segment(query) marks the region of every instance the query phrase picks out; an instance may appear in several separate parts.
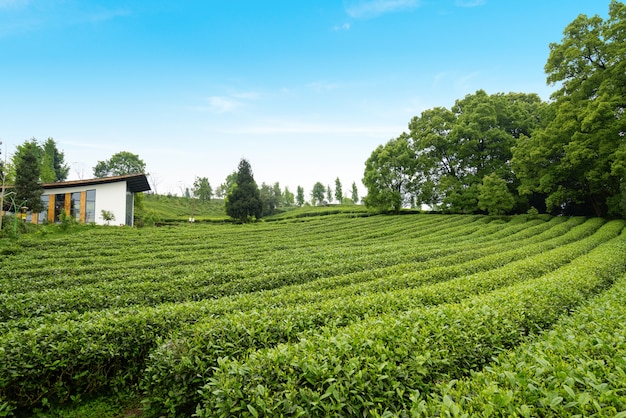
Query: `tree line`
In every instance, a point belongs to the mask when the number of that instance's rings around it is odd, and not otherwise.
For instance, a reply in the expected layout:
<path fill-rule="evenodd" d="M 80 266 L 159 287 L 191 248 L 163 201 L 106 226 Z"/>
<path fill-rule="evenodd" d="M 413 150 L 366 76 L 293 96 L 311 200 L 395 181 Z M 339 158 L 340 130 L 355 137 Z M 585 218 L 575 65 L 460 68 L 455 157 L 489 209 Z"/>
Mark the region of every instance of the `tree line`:
<path fill-rule="evenodd" d="M 451 213 L 504 213 L 545 212 L 556 214 L 626 217 L 626 93 L 626 5 L 615 0 L 610 2 L 608 19 L 580 15 L 564 29 L 562 42 L 549 44 L 550 52 L 545 68 L 548 83 L 559 87 L 546 103 L 533 93 L 487 94 L 483 89 L 458 100 L 450 109 L 438 107 L 424 111 L 409 122 L 409 130 L 375 149 L 365 164 L 363 183 L 367 188 L 366 205 L 385 211 L 396 211 L 403 207 L 427 206 L 434 210 Z"/>
<path fill-rule="evenodd" d="M 69 167 L 64 160 L 64 153 L 59 151 L 53 137 L 41 143 L 34 138 L 18 146 L 9 163 L 4 166 L 0 161 L 0 174 L 2 181 L 1 206 L 10 211 L 17 212 L 24 208 L 29 211 L 40 213 L 43 209 L 41 199 L 44 183 L 62 182 L 68 178 Z M 258 187 L 252 174 L 251 166 L 247 160 L 242 159 L 237 170 L 227 176 L 224 182 L 214 191 L 207 177 L 195 177 L 191 190 L 188 186 L 182 193 L 187 198 L 193 197 L 205 203 L 216 197 L 224 200 L 227 214 L 241 221 L 246 221 L 256 219 L 273 214 L 281 207 L 300 206 L 307 204 L 303 187 L 298 186 L 295 194 L 286 187 L 282 190 L 278 181 L 272 185 L 263 183 Z M 112 155 L 109 159 L 97 162 L 93 169 L 93 177 L 98 178 L 134 174 L 146 172 L 146 163 L 137 155 L 124 150 Z M 338 177 L 335 181 L 335 190 L 318 182 L 313 186 L 310 204 L 317 205 L 327 204 L 336 201 L 340 203 L 358 203 L 358 191 L 355 183 L 352 184 L 351 199 L 344 197 L 341 182 Z M 142 208 L 142 195 L 135 195 L 135 205 Z M 11 185 L 11 193 L 4 193 L 6 184 Z"/>
<path fill-rule="evenodd" d="M 237 171 L 227 176 L 226 181 L 217 188 L 216 197 L 225 199 L 225 208 L 227 215 L 241 222 L 246 222 L 274 214 L 280 207 L 301 206 L 310 203 L 305 200 L 305 193 L 303 186 L 298 186 L 295 194 L 286 187 L 282 190 L 278 181 L 272 185 L 264 183 L 259 187 L 255 181 L 250 163 L 245 159 L 241 159 Z M 335 187 L 334 192 L 330 185 L 325 186 L 320 182 L 316 182 L 312 189 L 310 205 L 322 205 L 331 203 L 335 200 L 339 203 L 358 203 L 358 189 L 354 181 L 351 190 L 351 198 L 344 197 L 342 184 L 338 176 L 335 181 Z M 213 190 L 207 177 L 196 177 L 193 188 L 189 194 L 203 201 L 209 201 L 213 196 Z"/>

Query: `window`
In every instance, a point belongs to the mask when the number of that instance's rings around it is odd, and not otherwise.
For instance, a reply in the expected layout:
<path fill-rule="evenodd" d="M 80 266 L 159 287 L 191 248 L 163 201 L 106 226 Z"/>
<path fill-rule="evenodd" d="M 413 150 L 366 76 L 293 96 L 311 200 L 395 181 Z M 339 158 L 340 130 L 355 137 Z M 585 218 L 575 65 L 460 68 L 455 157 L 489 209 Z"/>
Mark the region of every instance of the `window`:
<path fill-rule="evenodd" d="M 86 194 L 85 223 L 94 223 L 96 219 L 95 215 L 95 211 L 96 189 L 88 190 L 87 189 Z"/>
<path fill-rule="evenodd" d="M 77 220 L 78 221 L 80 221 L 80 201 L 81 193 L 79 192 L 75 192 L 71 194 L 70 201 L 70 216 Z"/>
<path fill-rule="evenodd" d="M 60 221 L 60 217 L 61 213 L 65 212 L 65 194 L 57 194 L 55 195 L 54 214 L 54 221 L 56 222 Z"/>
<path fill-rule="evenodd" d="M 47 222 L 48 217 L 49 195 L 42 195 L 41 198 L 43 208 L 42 212 L 39 213 L 38 219 L 38 223 L 41 224 Z"/>

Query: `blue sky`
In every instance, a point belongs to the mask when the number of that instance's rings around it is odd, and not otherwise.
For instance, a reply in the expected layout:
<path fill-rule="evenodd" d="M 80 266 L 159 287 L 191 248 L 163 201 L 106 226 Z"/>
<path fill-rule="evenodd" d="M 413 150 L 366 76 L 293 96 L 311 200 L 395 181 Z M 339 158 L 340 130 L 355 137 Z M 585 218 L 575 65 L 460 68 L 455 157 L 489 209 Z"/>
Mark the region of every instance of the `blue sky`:
<path fill-rule="evenodd" d="M 483 88 L 487 93 L 514 92 L 536 93 L 547 100 L 555 87 L 546 85 L 543 68 L 549 55 L 549 42 L 560 42 L 564 28 L 579 14 L 607 16 L 609 0 L 267 0 L 144 1 L 0 0 L 0 138 L 3 154 L 12 154 L 16 146 L 31 138 L 54 138 L 71 168 L 70 179 L 92 178 L 94 164 L 122 150 L 138 154 L 146 163 L 158 193 L 179 193 L 198 176 L 207 177 L 215 188 L 236 168 L 241 158 L 249 159 L 258 184 L 278 182 L 294 191 L 299 184 L 309 194 L 315 181 L 333 186 L 339 176 L 346 194 L 353 181 L 365 192 L 361 182 L 365 161 L 376 147 L 401 134 L 412 117 L 434 106 L 452 107 L 454 101 Z"/>

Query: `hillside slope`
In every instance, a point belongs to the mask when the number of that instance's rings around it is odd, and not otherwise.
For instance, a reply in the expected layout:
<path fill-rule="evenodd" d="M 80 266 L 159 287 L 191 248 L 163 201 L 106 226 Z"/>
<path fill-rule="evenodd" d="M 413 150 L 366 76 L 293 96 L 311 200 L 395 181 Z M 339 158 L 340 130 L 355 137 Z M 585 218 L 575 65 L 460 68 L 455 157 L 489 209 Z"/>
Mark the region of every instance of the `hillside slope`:
<path fill-rule="evenodd" d="M 86 407 L 90 396 L 105 396 L 105 402 L 115 402 L 110 393 L 125 393 L 145 401 L 145 416 L 228 416 L 327 415 L 364 416 L 419 414 L 459 408 L 456 404 L 424 405 L 431 390 L 445 393 L 445 385 L 490 366 L 497 354 L 513 352 L 530 340 L 543 338 L 543 333 L 604 293 L 625 272 L 626 222 L 579 218 L 546 218 L 445 215 L 358 216 L 341 214 L 300 217 L 245 225 L 208 223 L 156 228 L 88 228 L 72 234 L 21 238 L 18 251 L 1 259 L 0 270 L 0 413 L 30 414 L 36 409 L 57 416 L 67 415 L 67 408 Z M 621 407 L 614 397 L 597 398 L 597 414 L 609 416 Z M 529 410 L 549 413 L 550 405 L 538 400 Z M 612 376 L 611 384 L 626 384 L 626 379 Z"/>

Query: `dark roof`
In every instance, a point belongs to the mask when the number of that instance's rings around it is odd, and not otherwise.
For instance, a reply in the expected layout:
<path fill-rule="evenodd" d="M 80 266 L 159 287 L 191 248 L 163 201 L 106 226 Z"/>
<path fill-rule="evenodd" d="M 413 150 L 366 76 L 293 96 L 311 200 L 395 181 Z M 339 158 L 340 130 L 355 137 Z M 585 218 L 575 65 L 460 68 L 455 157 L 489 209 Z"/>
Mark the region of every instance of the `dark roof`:
<path fill-rule="evenodd" d="M 145 174 L 141 173 L 139 174 L 135 174 L 119 176 L 89 179 L 50 183 L 46 183 L 42 185 L 44 189 L 52 189 L 68 187 L 96 185 L 110 183 L 125 181 L 127 184 L 129 191 L 134 193 L 147 191 L 151 190 L 149 183 Z"/>

